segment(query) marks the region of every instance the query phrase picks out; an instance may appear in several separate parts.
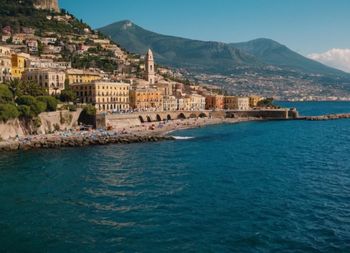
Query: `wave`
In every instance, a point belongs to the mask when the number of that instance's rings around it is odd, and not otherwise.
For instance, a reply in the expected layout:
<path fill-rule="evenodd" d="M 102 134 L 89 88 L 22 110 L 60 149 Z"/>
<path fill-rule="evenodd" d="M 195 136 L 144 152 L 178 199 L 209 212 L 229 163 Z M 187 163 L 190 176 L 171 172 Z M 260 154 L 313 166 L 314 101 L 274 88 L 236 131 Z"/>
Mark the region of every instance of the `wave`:
<path fill-rule="evenodd" d="M 194 137 L 179 136 L 171 136 L 176 140 L 185 140 L 194 139 Z"/>

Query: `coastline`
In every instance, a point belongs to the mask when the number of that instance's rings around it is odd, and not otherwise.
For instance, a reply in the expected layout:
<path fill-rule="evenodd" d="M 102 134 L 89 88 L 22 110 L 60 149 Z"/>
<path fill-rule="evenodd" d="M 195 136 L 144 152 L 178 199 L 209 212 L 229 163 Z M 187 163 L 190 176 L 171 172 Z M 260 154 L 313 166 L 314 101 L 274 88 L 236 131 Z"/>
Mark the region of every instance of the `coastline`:
<path fill-rule="evenodd" d="M 197 119 L 176 120 L 159 123 L 145 123 L 139 126 L 126 129 L 114 129 L 110 131 L 100 130 L 85 131 L 65 132 L 57 132 L 52 134 L 34 135 L 27 136 L 23 138 L 19 138 L 11 140 L 0 141 L 0 151 L 23 151 L 37 149 L 50 149 L 68 147 L 77 147 L 103 145 L 114 144 L 120 144 L 141 143 L 174 140 L 176 139 L 170 134 L 176 131 L 203 127 L 211 125 L 226 124 L 233 124 L 242 122 L 262 120 L 257 118 L 237 118 L 233 119 L 223 118 L 195 118 Z"/>

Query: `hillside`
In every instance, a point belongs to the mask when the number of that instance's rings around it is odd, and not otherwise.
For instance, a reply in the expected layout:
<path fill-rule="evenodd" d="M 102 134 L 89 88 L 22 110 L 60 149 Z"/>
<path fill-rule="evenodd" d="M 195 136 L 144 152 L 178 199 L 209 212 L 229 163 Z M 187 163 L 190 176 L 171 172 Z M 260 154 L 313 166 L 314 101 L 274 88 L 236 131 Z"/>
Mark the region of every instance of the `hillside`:
<path fill-rule="evenodd" d="M 350 76 L 342 71 L 331 68 L 315 61 L 309 59 L 272 40 L 266 39 L 259 39 L 247 42 L 227 44 L 226 43 L 201 41 L 163 35 L 148 31 L 134 24 L 130 21 L 121 21 L 99 29 L 104 34 L 128 50 L 134 52 L 141 54 L 145 52 L 148 48 L 152 48 L 156 53 L 157 60 L 162 64 L 169 65 L 175 67 L 184 67 L 191 70 L 195 70 L 215 72 L 229 74 L 233 69 L 241 66 L 250 67 L 255 69 L 272 65 L 287 71 L 295 71 L 310 74 L 320 74 L 334 76 Z"/>
<path fill-rule="evenodd" d="M 0 0 L 0 27 L 4 27 L 8 26 L 11 27 L 13 33 L 21 32 L 21 27 L 28 27 L 35 28 L 37 33 L 46 32 L 54 32 L 60 34 L 75 33 L 79 34 L 83 34 L 85 28 L 90 28 L 88 25 L 74 18 L 68 22 L 60 22 L 56 20 L 48 20 L 47 17 L 53 14 L 48 10 L 39 10 L 34 8 L 34 4 L 38 1 L 30 0 Z M 65 11 L 60 15 L 66 15 Z"/>
<path fill-rule="evenodd" d="M 320 63 L 305 57 L 291 50 L 287 47 L 278 43 L 278 42 L 268 39 L 263 38 L 241 43 L 235 43 L 229 44 L 232 46 L 245 52 L 245 53 L 253 55 L 260 60 L 268 64 L 274 65 L 283 68 L 293 69 L 298 71 L 302 71 L 308 73 L 317 73 L 324 74 L 345 75 L 342 71 L 328 67 Z"/>

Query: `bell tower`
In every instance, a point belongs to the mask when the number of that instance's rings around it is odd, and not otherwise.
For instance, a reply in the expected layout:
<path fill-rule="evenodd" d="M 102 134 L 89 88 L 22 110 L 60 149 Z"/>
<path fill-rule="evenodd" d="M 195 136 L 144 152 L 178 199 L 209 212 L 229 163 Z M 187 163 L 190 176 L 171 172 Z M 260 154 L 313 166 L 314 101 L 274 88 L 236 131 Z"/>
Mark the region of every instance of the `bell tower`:
<path fill-rule="evenodd" d="M 145 80 L 147 80 L 151 85 L 155 83 L 155 75 L 154 60 L 153 53 L 150 48 L 146 54 L 145 61 Z"/>

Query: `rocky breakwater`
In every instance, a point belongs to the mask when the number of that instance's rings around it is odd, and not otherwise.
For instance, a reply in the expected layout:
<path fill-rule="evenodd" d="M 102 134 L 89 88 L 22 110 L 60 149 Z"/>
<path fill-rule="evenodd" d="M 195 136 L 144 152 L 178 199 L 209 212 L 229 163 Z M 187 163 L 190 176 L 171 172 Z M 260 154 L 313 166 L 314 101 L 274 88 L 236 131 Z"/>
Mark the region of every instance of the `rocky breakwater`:
<path fill-rule="evenodd" d="M 169 140 L 174 140 L 174 138 L 170 136 L 166 136 L 154 134 L 155 135 L 149 134 L 122 134 L 115 132 L 92 132 L 80 133 L 82 132 L 73 134 L 69 133 L 63 133 L 55 135 L 34 136 L 30 136 L 22 139 L 5 141 L 0 143 L 0 151 L 7 151 L 26 150 L 39 149 L 43 148 L 48 149 L 66 147 L 78 147 L 98 145 L 117 144 L 143 143 L 150 142 L 155 142 Z"/>
<path fill-rule="evenodd" d="M 327 115 L 313 116 L 309 116 L 299 117 L 299 119 L 303 120 L 316 121 L 329 120 L 346 119 L 350 119 L 350 113 L 346 113 L 344 114 L 331 114 Z"/>

